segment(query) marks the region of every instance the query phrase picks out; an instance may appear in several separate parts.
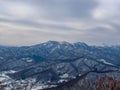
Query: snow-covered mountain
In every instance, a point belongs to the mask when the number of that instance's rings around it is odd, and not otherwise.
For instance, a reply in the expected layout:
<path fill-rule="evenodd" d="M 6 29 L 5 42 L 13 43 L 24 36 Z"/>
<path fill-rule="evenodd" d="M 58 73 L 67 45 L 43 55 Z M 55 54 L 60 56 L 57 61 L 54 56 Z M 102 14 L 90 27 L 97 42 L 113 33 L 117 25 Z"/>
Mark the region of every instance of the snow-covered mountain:
<path fill-rule="evenodd" d="M 95 71 L 95 72 L 107 70 L 119 70 L 120 64 L 120 46 L 90 46 L 84 43 L 78 42 L 76 43 L 62 42 L 53 41 L 49 41 L 47 42 L 31 46 L 16 47 L 0 46 L 0 70 L 1 72 L 6 71 L 10 71 L 12 70 L 17 72 L 11 73 L 7 73 L 6 75 L 12 80 L 25 80 L 24 82 L 28 81 L 29 80 L 36 80 L 37 85 L 39 86 L 38 82 L 42 85 L 55 85 L 55 83 L 59 83 L 66 82 L 70 80 L 75 78 L 75 77 L 84 73 L 88 71 Z"/>

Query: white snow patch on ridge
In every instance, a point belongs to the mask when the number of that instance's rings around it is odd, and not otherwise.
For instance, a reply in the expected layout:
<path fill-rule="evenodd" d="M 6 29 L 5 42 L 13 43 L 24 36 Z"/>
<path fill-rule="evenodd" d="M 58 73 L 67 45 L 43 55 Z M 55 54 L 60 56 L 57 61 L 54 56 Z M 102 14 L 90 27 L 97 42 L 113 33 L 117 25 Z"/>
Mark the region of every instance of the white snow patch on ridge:
<path fill-rule="evenodd" d="M 105 64 L 112 65 L 114 64 L 108 62 L 103 59 L 99 60 Z"/>
<path fill-rule="evenodd" d="M 70 76 L 66 73 L 61 76 L 59 77 L 64 78 L 68 78 Z"/>

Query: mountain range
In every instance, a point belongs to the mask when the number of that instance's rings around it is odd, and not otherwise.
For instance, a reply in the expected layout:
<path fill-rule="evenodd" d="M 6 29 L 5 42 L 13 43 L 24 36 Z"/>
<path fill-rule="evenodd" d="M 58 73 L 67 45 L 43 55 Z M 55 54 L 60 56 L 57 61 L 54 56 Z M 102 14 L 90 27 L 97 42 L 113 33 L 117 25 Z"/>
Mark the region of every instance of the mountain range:
<path fill-rule="evenodd" d="M 37 80 L 34 82 L 47 85 L 59 85 L 59 83 L 68 82 L 78 77 L 87 72 L 91 72 L 94 73 L 87 76 L 88 80 L 96 79 L 96 78 L 100 77 L 101 75 L 102 74 L 94 74 L 98 72 L 102 72 L 111 70 L 116 71 L 116 70 L 119 71 L 120 63 L 120 46 L 91 46 L 81 42 L 73 43 L 65 42 L 51 41 L 47 41 L 49 42 L 41 43 L 36 45 L 28 46 L 15 47 L 9 46 L 0 46 L 0 72 L 8 71 L 12 70 L 16 72 L 12 73 L 7 73 L 7 76 L 14 80 L 25 80 L 32 79 L 30 78 Z M 118 81 L 120 79 L 119 74 L 118 72 L 114 72 L 118 74 L 115 75 L 114 73 L 110 72 L 111 74 L 106 73 L 101 76 L 107 76 L 106 75 L 117 78 Z M 52 89 L 55 90 L 57 89 Z"/>

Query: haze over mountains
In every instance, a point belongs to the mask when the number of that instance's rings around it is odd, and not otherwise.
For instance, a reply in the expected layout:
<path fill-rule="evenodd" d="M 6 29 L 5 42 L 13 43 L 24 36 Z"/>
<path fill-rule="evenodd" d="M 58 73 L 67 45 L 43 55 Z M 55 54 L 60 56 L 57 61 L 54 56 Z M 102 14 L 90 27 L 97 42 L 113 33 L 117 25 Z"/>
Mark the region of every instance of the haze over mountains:
<path fill-rule="evenodd" d="M 90 46 L 84 43 L 79 42 L 75 43 L 63 42 L 51 41 L 49 41 L 47 42 L 31 46 L 15 47 L 0 46 L 0 70 L 3 75 L 4 73 L 4 76 L 1 76 L 2 78 L 7 75 L 10 79 L 10 81 L 18 80 L 20 82 L 21 79 L 26 81 L 27 80 L 33 80 L 31 81 L 32 83 L 35 79 L 36 87 L 42 85 L 57 85 L 57 83 L 67 82 L 75 78 L 75 77 L 83 74 L 90 71 L 99 72 L 109 71 L 110 69 L 111 74 L 109 74 L 105 72 L 106 73 L 101 75 L 103 76 L 106 75 L 110 76 L 111 75 L 119 80 L 120 78 L 116 75 L 120 75 L 116 70 L 120 71 L 119 70 L 120 64 L 120 46 Z M 94 76 L 88 75 L 87 78 L 92 79 L 94 78 L 95 79 L 101 76 L 100 74 L 93 74 Z M 119 74 L 117 74 L 115 75 L 111 70 L 116 71 L 114 72 Z M 39 81 L 39 85 L 38 83 Z"/>

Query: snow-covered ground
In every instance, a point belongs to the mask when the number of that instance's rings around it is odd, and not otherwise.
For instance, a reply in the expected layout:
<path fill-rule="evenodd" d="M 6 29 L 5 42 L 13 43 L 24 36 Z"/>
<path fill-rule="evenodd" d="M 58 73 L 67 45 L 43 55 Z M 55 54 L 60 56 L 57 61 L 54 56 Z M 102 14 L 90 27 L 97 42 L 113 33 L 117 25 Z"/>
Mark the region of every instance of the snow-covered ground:
<path fill-rule="evenodd" d="M 52 87 L 56 87 L 56 85 L 50 85 L 52 86 L 46 85 L 42 85 L 38 86 L 34 86 L 31 90 L 38 90 L 46 88 L 50 87 L 48 88 Z"/>
<path fill-rule="evenodd" d="M 31 78 L 24 80 L 15 80 L 11 78 L 6 74 L 10 73 L 8 74 L 13 73 L 17 72 L 18 71 L 9 70 L 11 71 L 6 71 L 0 72 L 0 85 L 5 86 L 4 89 L 5 90 L 17 90 L 18 87 L 19 89 L 20 90 L 39 90 L 44 88 L 53 87 L 57 87 L 54 85 L 45 85 L 41 83 L 36 83 L 36 79 L 32 78 Z"/>

